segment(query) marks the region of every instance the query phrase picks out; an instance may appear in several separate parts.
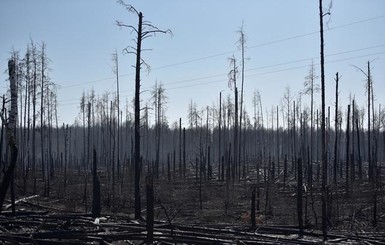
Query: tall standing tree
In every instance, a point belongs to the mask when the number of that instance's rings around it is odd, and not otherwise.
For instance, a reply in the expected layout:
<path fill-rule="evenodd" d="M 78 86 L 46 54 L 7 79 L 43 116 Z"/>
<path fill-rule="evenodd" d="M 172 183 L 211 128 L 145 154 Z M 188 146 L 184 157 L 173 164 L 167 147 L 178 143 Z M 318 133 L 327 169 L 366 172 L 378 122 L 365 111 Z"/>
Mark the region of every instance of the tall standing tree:
<path fill-rule="evenodd" d="M 140 82 L 141 68 L 143 64 L 147 65 L 141 57 L 142 49 L 142 41 L 147 38 L 153 36 L 158 33 L 168 34 L 172 34 L 171 30 L 162 30 L 155 26 L 149 21 L 143 21 L 143 14 L 137 10 L 130 4 L 126 4 L 123 0 L 119 0 L 118 3 L 124 7 L 128 11 L 137 15 L 138 17 L 138 24 L 137 28 L 132 25 L 127 25 L 117 20 L 117 25 L 120 27 L 124 27 L 128 28 L 138 36 L 135 39 L 136 47 L 129 46 L 125 49 L 126 53 L 130 53 L 136 55 L 135 72 L 135 96 L 134 100 L 135 120 L 134 124 L 135 138 L 134 136 L 135 142 L 134 156 L 135 168 L 135 218 L 140 220 L 141 216 L 141 210 L 140 187 L 140 170 L 141 162 L 140 139 Z"/>
<path fill-rule="evenodd" d="M 234 153 L 233 160 L 234 158 L 233 165 L 233 177 L 235 180 L 236 174 L 235 176 L 237 167 L 239 172 L 240 171 L 240 167 L 238 168 L 239 161 L 238 157 L 239 151 L 238 153 L 239 148 L 238 143 L 238 90 L 236 81 L 238 71 L 238 67 L 236 65 L 236 60 L 234 56 L 229 59 L 230 61 L 230 65 L 232 69 L 230 71 L 228 75 L 229 79 L 229 83 L 228 83 L 230 88 L 234 88 L 234 96 L 235 100 L 234 104 L 235 108 L 234 115 L 234 143 L 233 150 L 234 148 Z"/>
<path fill-rule="evenodd" d="M 16 136 L 15 138 L 17 111 L 18 109 L 17 104 L 17 77 L 16 79 L 17 64 L 16 60 L 10 59 L 8 62 L 8 69 L 10 85 L 11 101 L 10 110 L 8 114 L 8 121 L 6 121 L 3 114 L 1 114 L 2 124 L 6 125 L 7 133 L 7 138 L 10 154 L 9 166 L 8 167 L 4 174 L 0 188 L 0 212 L 5 200 L 6 194 L 8 190 L 9 185 L 11 182 L 14 171 L 16 164 L 18 154 L 18 150 L 16 144 Z"/>
<path fill-rule="evenodd" d="M 244 30 L 243 22 L 242 25 L 238 31 L 239 37 L 238 41 L 239 47 L 241 50 L 241 90 L 240 107 L 239 132 L 239 141 L 242 142 L 242 129 L 243 111 L 243 105 L 244 85 L 244 81 L 245 75 L 244 77 L 245 71 L 245 52 L 246 36 Z M 241 155 L 241 151 L 242 145 L 240 142 L 239 147 L 239 149 L 238 154 L 239 154 L 238 158 L 238 162 L 240 163 Z"/>
<path fill-rule="evenodd" d="M 335 138 L 334 151 L 333 176 L 334 184 L 337 184 L 337 173 L 338 155 L 338 128 L 339 122 L 338 117 L 339 119 L 338 112 L 338 98 L 339 90 L 338 92 L 339 78 L 340 78 L 338 73 L 336 73 L 336 77 L 335 80 L 336 84 L 335 95 L 336 99 L 335 104 Z"/>
<path fill-rule="evenodd" d="M 151 92 L 151 98 L 155 113 L 155 136 L 156 140 L 155 151 L 155 174 L 156 178 L 159 178 L 159 168 L 160 160 L 161 134 L 163 125 L 166 123 L 165 115 L 167 95 L 166 97 L 165 90 L 162 83 L 161 82 L 158 84 L 157 80 L 152 91 Z"/>
<path fill-rule="evenodd" d="M 313 156 L 314 128 L 314 116 L 313 118 L 314 112 L 314 94 L 318 92 L 319 92 L 319 85 L 315 83 L 316 79 L 318 79 L 318 77 L 316 74 L 315 69 L 314 62 L 312 61 L 308 74 L 305 78 L 305 82 L 304 83 L 305 89 L 304 93 L 310 95 L 310 162 L 311 164 L 313 160 Z"/>
<path fill-rule="evenodd" d="M 44 158 L 45 154 L 45 135 L 46 127 L 45 122 L 46 118 L 46 109 L 45 107 L 47 98 L 45 97 L 49 79 L 48 74 L 48 59 L 46 55 L 46 44 L 43 42 L 41 45 L 41 49 L 40 58 L 41 66 L 40 87 L 40 132 L 41 156 L 42 170 L 43 180 L 46 181 L 46 174 L 45 163 L 46 159 Z"/>
<path fill-rule="evenodd" d="M 289 86 L 285 87 L 285 90 L 282 101 L 282 108 L 286 113 L 287 133 L 287 137 L 286 142 L 289 142 L 290 140 L 290 136 L 289 134 L 291 121 L 292 119 L 291 112 L 291 106 L 293 99 L 293 95 L 292 97 L 291 91 Z M 287 143 L 286 152 L 287 156 L 288 154 L 288 157 L 291 152 L 290 147 L 292 145 Z M 292 155 L 291 158 L 293 157 Z"/>
<path fill-rule="evenodd" d="M 30 121 L 31 96 L 32 92 L 31 75 L 31 64 L 32 66 L 31 57 L 31 49 L 29 44 L 28 43 L 24 61 L 25 85 L 24 118 L 24 142 L 26 147 L 26 153 L 27 165 L 26 170 L 28 169 L 25 176 L 25 180 L 27 180 L 29 176 L 30 162 L 30 157 L 31 159 L 30 152 L 30 140 L 31 132 L 30 128 L 31 124 Z"/>
<path fill-rule="evenodd" d="M 327 241 L 327 224 L 328 220 L 327 209 L 327 170 L 328 166 L 327 161 L 326 134 L 325 113 L 325 77 L 324 44 L 324 37 L 323 20 L 325 16 L 330 15 L 330 11 L 331 5 L 328 12 L 324 13 L 323 6 L 322 4 L 323 0 L 319 0 L 319 10 L 320 32 L 320 54 L 321 76 L 321 146 L 322 152 L 321 150 L 322 168 L 322 227 L 323 239 Z"/>
<path fill-rule="evenodd" d="M 372 190 L 373 196 L 372 194 L 373 202 L 373 218 L 372 223 L 374 227 L 377 225 L 377 196 L 376 192 L 377 192 L 376 188 L 377 177 L 376 162 L 373 155 L 372 140 L 372 133 L 374 133 L 371 128 L 373 127 L 374 132 L 374 108 L 373 83 L 371 75 L 371 71 L 370 60 L 367 63 L 367 72 L 360 68 L 356 67 L 358 69 L 366 76 L 367 80 L 366 86 L 367 94 L 367 100 L 368 100 L 367 104 L 368 116 L 367 120 L 368 124 L 368 134 L 367 132 L 368 141 L 367 139 L 368 145 L 368 174 L 369 180 L 371 184 Z M 373 120 L 371 124 L 371 114 L 373 118 Z M 371 106 L 372 108 L 372 114 L 371 111 Z"/>
<path fill-rule="evenodd" d="M 36 45 L 31 41 L 31 45 L 32 67 L 32 161 L 33 183 L 33 193 L 36 194 L 37 169 L 36 148 L 36 128 L 37 114 L 36 110 L 37 90 L 38 77 L 39 73 L 38 68 L 39 64 L 38 63 L 38 57 Z"/>
<path fill-rule="evenodd" d="M 372 85 L 371 70 L 370 61 L 368 61 L 367 64 L 367 70 L 366 72 L 362 69 L 356 66 L 354 67 L 363 73 L 366 76 L 367 80 L 366 86 L 367 98 L 368 102 L 367 103 L 368 119 L 367 117 L 368 129 L 368 134 L 367 132 L 368 141 L 367 139 L 368 144 L 367 148 L 368 152 L 368 162 L 369 168 L 368 172 L 369 180 L 373 180 L 374 173 L 374 169 L 372 160 L 372 140 L 371 133 L 372 135 L 371 129 L 372 125 L 371 124 L 371 105 L 372 95 L 373 91 L 372 89 Z"/>
<path fill-rule="evenodd" d="M 349 168 L 351 163 L 350 158 L 350 105 L 348 105 L 347 119 L 346 138 L 346 155 L 345 159 L 346 165 L 345 164 L 346 170 L 345 178 L 346 182 L 346 190 L 347 196 L 349 193 Z"/>
<path fill-rule="evenodd" d="M 117 51 L 115 50 L 116 51 L 112 54 L 113 68 L 113 73 L 115 74 L 116 78 L 116 95 L 117 123 L 117 171 L 119 176 L 120 164 L 120 99 L 119 80 L 119 61 Z"/>
<path fill-rule="evenodd" d="M 221 153 L 222 141 L 222 103 L 222 90 L 219 94 L 219 105 L 218 130 L 218 180 L 221 180 L 221 171 L 224 172 L 224 166 L 223 166 L 221 164 L 222 152 Z M 222 166 L 222 168 L 221 170 L 221 167 Z M 222 180 L 223 182 L 223 177 Z"/>

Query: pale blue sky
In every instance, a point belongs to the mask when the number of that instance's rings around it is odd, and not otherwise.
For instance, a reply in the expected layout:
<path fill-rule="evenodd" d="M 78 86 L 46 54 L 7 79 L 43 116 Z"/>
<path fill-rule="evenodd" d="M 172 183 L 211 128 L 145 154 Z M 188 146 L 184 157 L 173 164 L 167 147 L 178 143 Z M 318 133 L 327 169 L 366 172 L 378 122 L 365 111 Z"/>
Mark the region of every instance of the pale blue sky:
<path fill-rule="evenodd" d="M 164 83 L 169 100 L 167 114 L 171 124 L 180 117 L 186 122 L 187 109 L 191 99 L 201 107 L 218 103 L 219 92 L 223 90 L 224 96 L 234 93 L 227 87 L 228 59 L 233 54 L 240 59 L 240 54 L 236 42 L 239 36 L 236 32 L 243 23 L 247 37 L 245 93 L 245 103 L 248 110 L 252 114 L 252 94 L 257 88 L 262 96 L 262 102 L 267 109 L 280 104 L 286 86 L 290 86 L 293 93 L 301 91 L 312 57 L 315 64 L 319 64 L 319 37 L 318 0 L 267 0 L 263 1 L 249 0 L 198 0 L 192 1 L 170 0 L 161 1 L 139 0 L 125 1 L 144 13 L 144 18 L 160 28 L 173 30 L 174 36 L 159 35 L 144 42 L 144 48 L 154 49 L 142 55 L 152 68 L 150 75 L 142 74 L 142 89 L 149 90 L 157 80 Z M 127 24 L 137 25 L 137 17 L 112 0 L 71 0 L 63 1 L 41 0 L 1 0 L 0 5 L 0 72 L 5 71 L 11 48 L 24 52 L 31 37 L 36 43 L 47 42 L 47 55 L 51 60 L 50 80 L 62 86 L 58 93 L 60 122 L 72 124 L 78 115 L 81 93 L 92 88 L 100 95 L 106 91 L 115 92 L 116 85 L 112 69 L 111 53 L 118 49 L 120 63 L 121 103 L 125 105 L 126 99 L 132 100 L 134 84 L 133 67 L 134 59 L 133 55 L 123 55 L 121 51 L 127 46 L 133 44 L 131 31 L 115 26 L 115 21 L 120 20 Z M 359 105 L 365 104 L 364 76 L 350 65 L 355 65 L 364 68 L 368 60 L 373 60 L 373 74 L 377 103 L 385 104 L 385 0 L 334 0 L 331 17 L 325 30 L 327 105 L 334 106 L 334 75 L 337 71 L 342 75 L 340 97 L 345 107 L 350 93 L 355 94 Z M 6 91 L 6 74 L 0 73 L 1 95 Z M 324 6 L 328 5 L 329 1 L 324 0 Z M 144 99 L 150 95 L 144 92 Z M 319 66 L 315 67 L 319 75 Z"/>

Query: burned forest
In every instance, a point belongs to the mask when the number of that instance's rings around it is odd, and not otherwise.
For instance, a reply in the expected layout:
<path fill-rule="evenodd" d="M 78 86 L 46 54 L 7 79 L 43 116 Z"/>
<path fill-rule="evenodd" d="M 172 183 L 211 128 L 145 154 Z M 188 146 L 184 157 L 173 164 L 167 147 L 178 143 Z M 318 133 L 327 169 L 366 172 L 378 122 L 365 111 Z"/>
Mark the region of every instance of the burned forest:
<path fill-rule="evenodd" d="M 259 58 L 248 59 L 251 42 L 247 35 L 254 23 L 243 23 L 230 38 L 238 52 L 225 54 L 225 79 L 216 84 L 215 97 L 211 98 L 212 104 L 198 105 L 194 96 L 187 87 L 180 91 L 191 100 L 182 113 L 169 117 L 168 106 L 179 102 L 169 98 L 168 84 L 156 79 L 148 90 L 143 84 L 148 73 L 156 73 L 164 67 L 151 70 L 151 60 L 145 55 L 158 52 L 150 46 L 157 42 L 166 42 L 179 34 L 127 2 L 120 0 L 115 5 L 126 12 L 129 22 L 116 20 L 113 27 L 126 37 L 126 46 L 117 48 L 112 54 L 113 92 L 98 93 L 90 85 L 76 101 L 77 115 L 70 124 L 61 118 L 60 95 L 61 86 L 56 82 L 52 72 L 55 62 L 51 57 L 50 43 L 25 40 L 26 46 L 18 51 L 12 50 L 6 62 L 1 60 L 1 69 L 7 72 L 1 88 L 2 95 L 0 150 L 0 241 L 4 244 L 323 244 L 385 244 L 385 112 L 375 84 L 385 82 L 375 78 L 383 73 L 382 64 L 372 57 L 363 57 L 352 65 L 347 61 L 351 73 L 361 82 L 361 91 L 351 91 L 348 99 L 341 97 L 341 86 L 348 83 L 343 72 L 336 70 L 328 59 L 328 21 L 334 15 L 332 6 L 324 6 L 328 1 L 316 0 L 317 42 L 317 58 L 307 62 L 299 92 L 286 85 L 283 94 L 264 94 L 258 90 L 258 82 L 251 98 L 247 92 L 252 81 L 245 66 Z M 127 84 L 134 93 L 129 97 L 121 88 Z M 122 67 L 122 59 L 131 59 L 132 66 Z M 274 98 L 274 105 L 265 103 L 266 96 Z M 125 79 L 123 72 L 130 72 L 130 79 Z"/>

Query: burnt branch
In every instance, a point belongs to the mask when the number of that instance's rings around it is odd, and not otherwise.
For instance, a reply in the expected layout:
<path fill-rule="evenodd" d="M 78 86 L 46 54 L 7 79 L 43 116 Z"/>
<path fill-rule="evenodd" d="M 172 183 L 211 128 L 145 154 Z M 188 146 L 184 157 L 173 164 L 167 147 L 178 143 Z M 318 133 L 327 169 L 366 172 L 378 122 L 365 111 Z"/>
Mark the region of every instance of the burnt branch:
<path fill-rule="evenodd" d="M 117 3 L 121 5 L 128 11 L 136 14 L 139 15 L 139 13 L 132 5 L 128 4 L 127 4 L 122 0 L 118 0 Z"/>
<path fill-rule="evenodd" d="M 120 27 L 125 27 L 131 29 L 131 33 L 129 34 L 132 34 L 132 32 L 136 32 L 134 33 L 138 34 L 138 30 L 133 26 L 131 25 L 127 25 L 120 21 L 116 21 L 116 25 Z"/>

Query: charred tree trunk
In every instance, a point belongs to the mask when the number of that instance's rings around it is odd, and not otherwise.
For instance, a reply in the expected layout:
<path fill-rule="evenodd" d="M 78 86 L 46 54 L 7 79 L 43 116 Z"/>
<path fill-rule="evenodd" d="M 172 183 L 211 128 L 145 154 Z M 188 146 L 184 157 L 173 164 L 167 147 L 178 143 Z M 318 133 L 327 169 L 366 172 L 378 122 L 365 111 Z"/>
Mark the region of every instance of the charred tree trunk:
<path fill-rule="evenodd" d="M 88 111 L 87 113 L 88 123 L 88 129 L 87 142 L 88 140 L 87 147 L 87 159 L 86 168 L 84 169 L 85 173 L 84 182 L 84 192 L 83 201 L 85 205 L 85 211 L 87 214 L 88 210 L 88 187 L 87 189 L 88 181 L 88 172 L 90 164 L 91 154 L 90 150 L 91 140 L 91 103 L 89 102 L 87 107 Z M 69 154 L 69 156 L 69 161 L 71 158 Z"/>
<path fill-rule="evenodd" d="M 64 138 L 64 145 L 65 143 L 64 149 L 65 147 L 64 156 L 64 179 L 63 183 L 64 189 L 64 194 L 66 194 L 67 178 L 67 170 L 69 151 L 69 134 L 68 123 L 65 128 L 64 130 L 64 124 L 63 122 Z"/>
<path fill-rule="evenodd" d="M 350 175 L 350 179 L 352 185 L 355 181 L 355 165 L 356 161 L 355 148 L 355 130 L 354 123 L 356 115 L 355 110 L 355 101 L 353 98 L 352 107 L 352 111 L 351 128 L 352 132 L 351 136 L 352 138 L 351 151 L 351 158 Z"/>
<path fill-rule="evenodd" d="M 371 112 L 370 114 L 371 108 L 370 109 L 371 103 L 370 104 L 371 99 L 371 85 L 370 68 L 370 64 L 368 61 L 368 69 L 367 80 L 368 78 L 367 84 L 368 102 L 368 157 L 369 171 L 368 176 L 369 174 L 369 180 L 372 181 L 373 181 L 374 178 L 373 173 L 372 153 L 371 144 Z"/>
<path fill-rule="evenodd" d="M 320 30 L 320 56 L 321 62 L 320 60 L 321 66 L 321 136 L 322 158 L 322 227 L 323 239 L 327 241 L 327 224 L 328 220 L 327 213 L 327 164 L 326 141 L 326 136 L 325 113 L 325 81 L 324 58 L 324 41 L 323 20 L 324 16 L 322 4 L 322 0 L 319 0 L 319 8 Z"/>
<path fill-rule="evenodd" d="M 303 234 L 303 212 L 302 187 L 303 183 L 302 164 L 302 160 L 303 159 L 299 158 L 297 160 L 297 170 L 298 174 L 297 179 L 297 214 L 298 218 L 299 234 L 301 237 Z"/>
<path fill-rule="evenodd" d="M 17 113 L 17 92 L 16 69 L 16 63 L 14 59 L 8 60 L 8 67 L 10 86 L 11 100 L 11 104 L 8 121 L 7 123 L 2 116 L 3 124 L 6 124 L 7 132 L 7 138 L 9 150 L 10 154 L 9 165 L 6 171 L 5 171 L 3 179 L 0 188 L 0 213 L 3 206 L 5 199 L 14 171 L 16 164 L 18 154 L 18 150 L 16 144 L 15 134 Z"/>
<path fill-rule="evenodd" d="M 285 157 L 283 161 L 283 183 L 284 187 L 286 186 L 287 172 L 287 155 L 285 155 Z"/>
<path fill-rule="evenodd" d="M 135 89 L 135 96 L 134 101 L 135 113 L 134 118 L 135 116 L 134 128 L 135 126 L 135 149 L 134 154 L 135 160 L 135 189 L 134 193 L 135 197 L 135 219 L 141 219 L 141 208 L 140 185 L 140 167 L 141 163 L 140 144 L 140 82 L 141 58 L 141 54 L 142 32 L 142 22 L 143 16 L 141 12 L 138 15 L 139 18 L 138 29 L 137 28 L 138 34 L 136 52 L 136 58 Z"/>
<path fill-rule="evenodd" d="M 222 159 L 221 152 L 221 147 L 222 141 L 221 143 L 222 137 L 221 139 L 222 134 L 221 130 L 222 118 L 222 92 L 220 92 L 219 97 L 219 113 L 218 130 L 218 180 L 221 180 L 221 168 L 220 169 L 221 163 L 221 157 Z M 223 165 L 222 167 L 222 173 L 223 171 Z M 222 177 L 222 182 L 223 180 L 223 178 Z M 223 176 L 223 173 L 222 175 Z"/>
<path fill-rule="evenodd" d="M 37 188 L 36 189 L 37 173 L 37 169 L 36 148 L 36 128 L 37 114 L 36 110 L 37 84 L 37 59 L 36 48 L 34 44 L 32 44 L 32 50 L 33 70 L 33 79 L 32 106 L 32 155 L 33 175 L 33 194 L 36 194 Z"/>
<path fill-rule="evenodd" d="M 182 118 L 180 118 L 179 121 L 179 174 L 181 180 L 183 176 L 183 172 L 182 157 Z"/>
<path fill-rule="evenodd" d="M 97 218 L 95 217 L 100 217 L 101 211 L 101 207 L 100 186 L 100 182 L 97 175 L 97 155 L 95 147 L 93 149 L 93 167 L 92 171 L 93 183 L 93 190 L 92 209 L 92 217 Z"/>
<path fill-rule="evenodd" d="M 346 134 L 346 160 L 345 158 L 346 164 L 345 168 L 346 170 L 345 178 L 346 184 L 346 194 L 349 195 L 349 178 L 350 152 L 350 105 L 348 105 L 347 125 Z"/>
<path fill-rule="evenodd" d="M 339 76 L 337 72 L 336 75 L 336 79 L 335 77 L 336 85 L 335 94 L 336 98 L 335 105 L 335 135 L 334 154 L 334 159 L 333 172 L 333 176 L 334 184 L 337 184 L 337 176 L 338 152 L 338 88 Z"/>
<path fill-rule="evenodd" d="M 184 127 L 183 130 L 183 178 L 186 178 L 186 131 Z"/>
<path fill-rule="evenodd" d="M 361 153 L 360 136 L 360 132 L 359 127 L 358 118 L 355 118 L 355 122 L 357 135 L 357 142 L 358 158 L 358 173 L 360 182 L 362 182 L 362 158 Z M 385 137 L 384 138 L 385 140 Z"/>
<path fill-rule="evenodd" d="M 236 86 L 235 89 L 235 100 L 234 107 L 235 105 L 234 126 L 234 158 L 233 156 L 234 164 L 233 173 L 234 179 L 235 181 L 237 171 L 240 171 L 240 167 L 238 160 L 239 160 L 238 156 L 239 152 L 238 153 L 239 148 L 238 143 L 238 90 Z M 239 170 L 238 168 L 239 166 Z"/>

